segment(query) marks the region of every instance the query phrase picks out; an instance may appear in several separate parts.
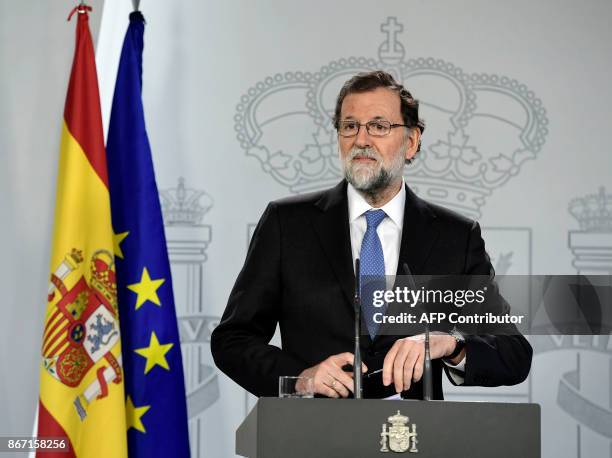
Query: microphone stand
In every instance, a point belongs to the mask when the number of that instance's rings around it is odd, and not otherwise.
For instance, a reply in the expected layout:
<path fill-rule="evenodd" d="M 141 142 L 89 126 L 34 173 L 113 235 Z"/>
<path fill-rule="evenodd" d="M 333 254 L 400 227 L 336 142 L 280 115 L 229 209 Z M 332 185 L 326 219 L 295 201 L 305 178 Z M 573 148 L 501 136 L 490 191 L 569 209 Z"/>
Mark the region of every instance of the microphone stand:
<path fill-rule="evenodd" d="M 425 327 L 424 356 L 423 369 L 423 400 L 429 401 L 433 398 L 432 375 L 432 371 L 430 351 L 430 337 L 429 326 L 426 322 Z M 408 278 L 409 285 L 412 290 L 416 290 L 416 284 L 408 265 L 405 261 L 403 264 L 404 271 Z"/>
<path fill-rule="evenodd" d="M 362 363 L 360 345 L 361 312 L 360 279 L 360 261 L 357 257 L 355 261 L 355 283 L 354 306 L 355 315 L 354 326 L 354 355 L 353 368 L 354 390 L 354 399 L 362 399 Z"/>
<path fill-rule="evenodd" d="M 430 350 L 430 344 L 429 337 L 430 339 L 429 327 L 427 323 L 425 326 L 425 350 L 423 374 L 423 400 L 428 401 L 432 399 L 433 390 L 432 383 L 432 372 Z"/>

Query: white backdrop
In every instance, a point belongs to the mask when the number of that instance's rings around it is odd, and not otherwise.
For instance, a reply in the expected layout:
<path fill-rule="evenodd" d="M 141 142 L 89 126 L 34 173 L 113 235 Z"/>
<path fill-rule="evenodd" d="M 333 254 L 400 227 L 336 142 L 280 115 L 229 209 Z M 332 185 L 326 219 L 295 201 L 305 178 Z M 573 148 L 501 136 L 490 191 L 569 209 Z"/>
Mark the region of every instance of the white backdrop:
<path fill-rule="evenodd" d="M 516 0 L 512 2 L 340 1 L 289 2 L 277 0 L 216 2 L 143 0 L 140 5 L 146 19 L 144 70 L 145 111 L 165 213 L 187 378 L 193 456 L 232 458 L 234 432 L 254 400 L 213 366 L 208 340 L 243 261 L 250 232 L 268 201 L 291 194 L 325 187 L 337 180 L 336 144 L 328 119 L 339 85 L 358 69 L 381 67 L 393 72 L 421 100 L 427 125 L 420 159 L 407 170 L 406 180 L 423 196 L 480 219 L 498 273 L 560 274 L 580 271 L 612 274 L 612 232 L 610 222 L 612 179 L 608 134 L 612 116 L 612 92 L 608 88 L 612 35 L 608 24 L 612 6 L 608 1 L 573 2 Z M 41 114 L 21 109 L 20 101 L 3 88 L 1 151 L 3 160 L 1 208 L 5 216 L 1 237 L 6 258 L 1 277 L 8 300 L 2 304 L 1 343 L 0 408 L 6 406 L 15 418 L 1 425 L 0 432 L 19 433 L 31 420 L 37 373 L 35 365 L 42 319 L 57 142 L 45 145 L 44 168 L 41 164 L 41 145 L 32 142 L 31 117 L 46 131 L 58 131 L 68 66 L 53 84 L 40 71 L 30 76 L 32 85 L 56 92 L 54 111 Z M 601 430 L 612 423 L 612 338 L 532 337 L 536 353 L 530 379 L 519 387 L 491 389 L 447 388 L 448 398 L 541 403 L 544 457 L 612 457 L 612 430 Z M 127 23 L 131 2 L 106 0 L 96 47 L 104 106 L 109 107 L 118 51 Z M 607 224 L 587 225 L 584 207 L 608 214 Z M 4 54 L 2 79 L 23 89 L 26 82 L 14 75 Z M 25 54 L 19 60 L 38 62 L 42 56 Z M 73 47 L 69 35 L 54 47 Z M 22 11 L 24 25 L 34 12 Z M 2 39 L 2 52 L 13 49 Z M 65 33 L 65 25 L 51 24 Z M 26 332 L 15 332 L 15 322 Z"/>

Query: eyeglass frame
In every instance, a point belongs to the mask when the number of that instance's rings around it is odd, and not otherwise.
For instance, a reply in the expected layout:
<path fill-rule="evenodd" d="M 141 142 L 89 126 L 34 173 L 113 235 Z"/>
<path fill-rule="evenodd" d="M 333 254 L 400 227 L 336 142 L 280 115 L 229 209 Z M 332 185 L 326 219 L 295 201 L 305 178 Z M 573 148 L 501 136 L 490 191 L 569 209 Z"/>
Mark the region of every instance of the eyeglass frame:
<path fill-rule="evenodd" d="M 411 128 L 412 126 L 404 124 L 391 123 L 391 122 L 385 119 L 373 119 L 364 123 L 359 123 L 358 121 L 349 119 L 345 119 L 338 122 L 337 131 L 340 136 L 344 138 L 349 138 L 356 137 L 359 133 L 361 127 L 365 126 L 368 135 L 378 138 L 386 137 L 391 134 L 391 129 L 399 127 L 406 127 Z M 380 135 L 372 134 L 367 126 L 374 123 L 381 122 L 389 123 L 389 130 L 385 135 Z M 340 131 L 340 125 L 345 122 L 355 122 L 357 125 L 357 130 L 355 134 L 351 135 L 343 135 Z"/>

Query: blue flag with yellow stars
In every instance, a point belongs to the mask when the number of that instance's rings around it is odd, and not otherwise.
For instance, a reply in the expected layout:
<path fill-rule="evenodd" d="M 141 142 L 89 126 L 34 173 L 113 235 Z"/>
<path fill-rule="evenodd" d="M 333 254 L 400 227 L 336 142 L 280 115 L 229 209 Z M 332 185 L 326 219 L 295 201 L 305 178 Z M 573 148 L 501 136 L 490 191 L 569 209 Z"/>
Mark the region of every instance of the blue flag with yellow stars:
<path fill-rule="evenodd" d="M 155 178 L 150 147 L 145 127 L 142 99 L 142 62 L 144 19 L 140 12 L 133 12 L 123 45 L 114 94 L 107 143 L 107 152 L 118 294 L 119 316 L 122 341 L 122 361 L 125 377 L 125 393 L 128 446 L 129 457 L 189 457 L 189 449 L 186 402 L 180 343 L 175 310 L 170 269 L 160 203 Z"/>

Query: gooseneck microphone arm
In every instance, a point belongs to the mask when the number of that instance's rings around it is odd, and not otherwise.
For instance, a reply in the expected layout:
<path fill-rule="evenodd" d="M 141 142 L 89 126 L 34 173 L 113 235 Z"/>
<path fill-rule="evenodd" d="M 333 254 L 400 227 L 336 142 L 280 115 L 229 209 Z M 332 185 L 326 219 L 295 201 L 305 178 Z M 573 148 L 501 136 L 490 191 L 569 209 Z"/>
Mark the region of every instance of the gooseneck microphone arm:
<path fill-rule="evenodd" d="M 426 321 L 425 326 L 424 356 L 423 369 L 423 400 L 430 401 L 433 395 L 432 378 L 432 371 L 430 351 L 430 336 L 428 323 Z M 403 264 L 403 269 L 407 277 L 410 288 L 414 291 L 416 291 L 416 284 L 408 265 L 405 261 Z"/>
<path fill-rule="evenodd" d="M 355 318 L 354 323 L 354 354 L 353 369 L 354 391 L 354 399 L 362 399 L 362 364 L 360 344 L 361 324 L 361 305 L 360 282 L 360 261 L 358 257 L 355 261 L 355 282 L 354 305 L 354 314 Z"/>

